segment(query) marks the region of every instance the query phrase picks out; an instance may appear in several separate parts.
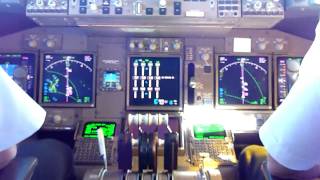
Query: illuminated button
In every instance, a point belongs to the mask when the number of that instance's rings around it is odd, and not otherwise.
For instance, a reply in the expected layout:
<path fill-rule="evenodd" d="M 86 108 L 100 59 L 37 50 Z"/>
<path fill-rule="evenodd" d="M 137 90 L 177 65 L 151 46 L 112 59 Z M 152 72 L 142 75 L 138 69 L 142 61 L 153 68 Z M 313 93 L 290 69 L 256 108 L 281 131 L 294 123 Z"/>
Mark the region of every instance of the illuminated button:
<path fill-rule="evenodd" d="M 80 0 L 80 4 L 79 2 L 80 6 L 87 6 L 87 0 Z"/>
<path fill-rule="evenodd" d="M 181 9 L 177 9 L 179 8 L 175 9 L 174 10 L 174 15 L 181 15 Z"/>
<path fill-rule="evenodd" d="M 159 10 L 159 14 L 162 15 L 166 15 L 166 8 L 160 8 Z"/>
<path fill-rule="evenodd" d="M 86 14 L 87 12 L 87 8 L 85 7 L 80 7 L 79 12 L 81 14 Z"/>
<path fill-rule="evenodd" d="M 181 2 L 174 2 L 174 15 L 181 15 Z"/>
<path fill-rule="evenodd" d="M 122 14 L 122 8 L 120 7 L 116 7 L 115 10 L 115 14 Z"/>
<path fill-rule="evenodd" d="M 110 8 L 107 6 L 103 6 L 102 9 L 102 13 L 105 14 L 109 14 L 110 12 Z"/>
<path fill-rule="evenodd" d="M 153 15 L 153 8 L 146 8 L 146 15 Z"/>

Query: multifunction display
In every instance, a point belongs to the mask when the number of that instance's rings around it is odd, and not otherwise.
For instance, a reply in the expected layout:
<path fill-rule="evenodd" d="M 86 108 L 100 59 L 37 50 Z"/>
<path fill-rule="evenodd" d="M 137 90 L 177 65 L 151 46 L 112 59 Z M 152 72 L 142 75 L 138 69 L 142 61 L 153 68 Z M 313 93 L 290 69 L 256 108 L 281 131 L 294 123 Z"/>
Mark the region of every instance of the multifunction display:
<path fill-rule="evenodd" d="M 250 108 L 250 106 L 265 106 L 269 105 L 270 98 L 270 92 L 269 88 L 271 81 L 270 76 L 270 64 L 269 60 L 267 56 L 218 56 L 218 66 L 217 79 L 218 77 L 217 85 L 218 105 L 227 106 L 239 106 L 246 107 Z"/>
<path fill-rule="evenodd" d="M 47 105 L 76 106 L 93 106 L 94 102 L 94 84 L 95 86 L 94 79 L 95 76 L 94 57 L 92 54 L 43 54 L 42 75 L 42 94 L 41 98 L 43 103 Z"/>
<path fill-rule="evenodd" d="M 129 74 L 128 101 L 128 106 L 133 108 L 138 107 L 143 107 L 148 109 L 157 110 L 161 110 L 161 107 L 165 107 L 172 108 L 172 110 L 176 110 L 181 107 L 182 85 L 182 73 L 181 75 L 182 68 L 181 61 L 180 57 L 130 57 L 129 61 Z"/>

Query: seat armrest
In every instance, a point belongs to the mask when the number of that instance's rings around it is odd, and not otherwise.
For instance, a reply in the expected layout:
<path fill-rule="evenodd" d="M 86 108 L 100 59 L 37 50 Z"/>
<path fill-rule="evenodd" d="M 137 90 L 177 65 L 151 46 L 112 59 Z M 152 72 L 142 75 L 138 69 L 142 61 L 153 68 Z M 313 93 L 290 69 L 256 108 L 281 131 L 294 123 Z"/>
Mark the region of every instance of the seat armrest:
<path fill-rule="evenodd" d="M 0 179 L 11 180 L 30 180 L 36 167 L 38 163 L 38 159 L 34 157 L 17 157 L 11 161 L 6 167 L 0 170 Z"/>

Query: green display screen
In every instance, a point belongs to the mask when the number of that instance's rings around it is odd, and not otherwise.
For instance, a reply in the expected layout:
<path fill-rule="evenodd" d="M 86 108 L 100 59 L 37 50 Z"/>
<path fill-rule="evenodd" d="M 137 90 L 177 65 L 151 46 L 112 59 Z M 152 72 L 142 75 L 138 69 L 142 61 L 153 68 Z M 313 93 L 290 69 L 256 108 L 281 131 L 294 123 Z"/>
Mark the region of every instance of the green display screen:
<path fill-rule="evenodd" d="M 195 138 L 200 139 L 206 138 L 221 139 L 225 138 L 226 134 L 225 130 L 223 126 L 219 124 L 198 124 L 193 126 L 194 136 Z"/>
<path fill-rule="evenodd" d="M 82 133 L 83 138 L 97 138 L 97 130 L 102 127 L 104 135 L 106 138 L 110 138 L 114 137 L 116 129 L 116 123 L 114 122 L 87 122 L 84 126 L 83 131 L 83 135 Z"/>

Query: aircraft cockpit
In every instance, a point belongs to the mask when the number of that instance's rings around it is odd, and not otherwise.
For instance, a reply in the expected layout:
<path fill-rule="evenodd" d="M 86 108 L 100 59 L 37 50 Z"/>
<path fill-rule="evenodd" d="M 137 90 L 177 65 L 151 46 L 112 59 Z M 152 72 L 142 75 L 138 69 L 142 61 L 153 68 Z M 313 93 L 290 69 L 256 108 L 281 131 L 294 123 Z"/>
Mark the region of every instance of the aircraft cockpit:
<path fill-rule="evenodd" d="M 299 76 L 299 69 L 307 52 L 313 41 L 319 12 L 319 1 L 309 0 L 134 0 L 0 0 L 0 67 L 36 102 L 46 111 L 45 121 L 39 130 L 25 141 L 36 139 L 53 139 L 62 143 L 70 149 L 67 156 L 72 164 L 68 165 L 73 174 L 63 179 L 86 180 L 111 179 L 126 180 L 160 180 L 185 179 L 204 180 L 208 179 L 235 180 L 269 179 L 266 175 L 256 178 L 244 177 L 241 167 L 241 150 L 250 145 L 262 145 L 258 132 L 260 128 L 277 109 L 285 99 Z M 45 175 L 32 176 L 33 173 L 41 174 L 42 156 L 33 155 L 39 163 L 28 170 L 28 179 L 51 179 Z M 8 173 L 4 174 L 4 170 L 0 170 L 0 179 L 6 179 Z M 33 151 L 30 145 L 25 151 Z M 48 167 L 45 172 L 50 173 Z M 50 152 L 49 145 L 46 151 Z M 10 174 L 15 172 L 9 169 Z"/>

